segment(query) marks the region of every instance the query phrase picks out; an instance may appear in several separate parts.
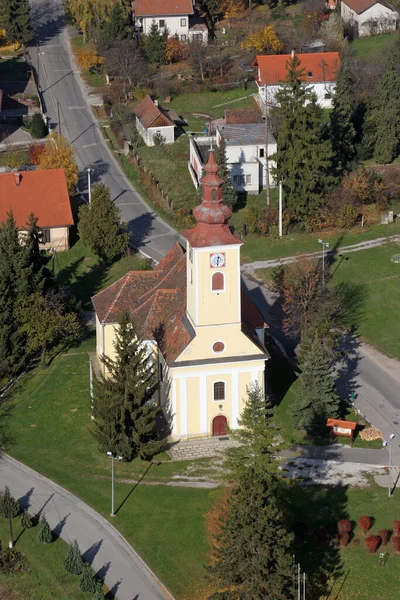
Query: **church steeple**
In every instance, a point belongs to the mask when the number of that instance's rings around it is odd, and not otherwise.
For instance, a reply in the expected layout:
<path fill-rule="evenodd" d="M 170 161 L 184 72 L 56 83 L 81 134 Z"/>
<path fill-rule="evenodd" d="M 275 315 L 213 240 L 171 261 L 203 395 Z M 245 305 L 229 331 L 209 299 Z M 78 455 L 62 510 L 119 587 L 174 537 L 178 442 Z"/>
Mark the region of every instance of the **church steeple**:
<path fill-rule="evenodd" d="M 222 190 L 223 180 L 218 175 L 219 166 L 215 162 L 214 150 L 210 150 L 207 164 L 203 167 L 205 174 L 200 181 L 202 188 L 202 203 L 194 208 L 193 213 L 197 223 L 193 229 L 183 232 L 192 247 L 201 247 L 227 245 L 241 243 L 240 239 L 232 233 L 228 225 L 228 222 L 232 215 L 230 208 L 223 203 L 223 197 Z"/>

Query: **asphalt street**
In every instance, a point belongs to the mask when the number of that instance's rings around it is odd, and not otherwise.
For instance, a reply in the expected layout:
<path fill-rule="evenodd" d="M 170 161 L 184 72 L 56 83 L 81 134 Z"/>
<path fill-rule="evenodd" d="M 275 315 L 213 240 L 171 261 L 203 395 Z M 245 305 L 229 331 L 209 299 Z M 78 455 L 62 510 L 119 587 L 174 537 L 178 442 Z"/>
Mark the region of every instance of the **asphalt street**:
<path fill-rule="evenodd" d="M 113 199 L 120 209 L 122 221 L 126 223 L 131 234 L 133 244 L 152 259 L 159 261 L 178 238 L 176 232 L 153 212 L 134 189 L 109 150 L 87 103 L 88 91 L 76 70 L 70 46 L 68 31 L 65 27 L 62 0 L 31 0 L 34 30 L 37 46 L 32 46 L 29 50 L 32 62 L 37 71 L 44 101 L 46 114 L 50 119 L 50 124 L 70 140 L 75 150 L 77 162 L 80 170 L 80 190 L 87 193 L 87 169 L 92 169 L 91 176 L 92 184 L 100 181 L 110 188 Z"/>
<path fill-rule="evenodd" d="M 0 459 L 0 490 L 6 484 L 10 487 L 11 493 L 30 514 L 39 517 L 44 513 L 53 532 L 68 543 L 77 539 L 84 560 L 90 564 L 97 575 L 119 600 L 173 600 L 145 564 L 118 532 L 107 521 L 83 502 L 59 486 L 17 461 L 3 455 Z"/>

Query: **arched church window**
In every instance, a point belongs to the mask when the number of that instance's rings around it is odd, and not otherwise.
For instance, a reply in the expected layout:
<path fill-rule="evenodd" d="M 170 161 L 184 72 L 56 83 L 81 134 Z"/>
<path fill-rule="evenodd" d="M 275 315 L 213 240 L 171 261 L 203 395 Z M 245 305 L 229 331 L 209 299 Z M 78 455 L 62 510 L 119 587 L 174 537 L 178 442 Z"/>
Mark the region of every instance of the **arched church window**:
<path fill-rule="evenodd" d="M 212 276 L 212 291 L 217 291 L 224 290 L 224 274 L 220 272 L 214 272 Z"/>
<path fill-rule="evenodd" d="M 214 401 L 226 400 L 225 399 L 225 382 L 219 381 L 214 383 L 213 387 L 213 391 Z"/>

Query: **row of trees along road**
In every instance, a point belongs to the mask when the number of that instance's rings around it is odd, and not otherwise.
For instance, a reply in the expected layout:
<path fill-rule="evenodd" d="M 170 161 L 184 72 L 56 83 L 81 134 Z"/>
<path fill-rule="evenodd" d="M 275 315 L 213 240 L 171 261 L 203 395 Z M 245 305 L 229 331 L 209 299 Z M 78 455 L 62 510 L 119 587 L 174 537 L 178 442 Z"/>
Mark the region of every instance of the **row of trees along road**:
<path fill-rule="evenodd" d="M 7 39 L 10 43 L 24 46 L 32 40 L 32 30 L 30 20 L 30 8 L 28 0 L 0 0 L 0 30 L 4 30 Z"/>

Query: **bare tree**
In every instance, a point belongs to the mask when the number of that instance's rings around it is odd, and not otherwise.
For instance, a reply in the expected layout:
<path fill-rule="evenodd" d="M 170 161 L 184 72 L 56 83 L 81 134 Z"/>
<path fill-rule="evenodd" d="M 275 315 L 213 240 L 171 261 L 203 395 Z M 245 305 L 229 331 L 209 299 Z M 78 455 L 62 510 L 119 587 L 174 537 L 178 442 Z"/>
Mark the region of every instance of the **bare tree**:
<path fill-rule="evenodd" d="M 105 60 L 105 68 L 107 73 L 115 77 L 121 78 L 123 82 L 123 88 L 125 96 L 127 95 L 126 89 L 127 85 L 137 87 L 144 83 L 148 70 L 146 62 L 141 49 L 135 40 L 127 38 L 114 41 L 112 45 L 110 45 L 103 49 Z"/>
<path fill-rule="evenodd" d="M 203 81 L 208 74 L 210 63 L 210 54 L 208 46 L 204 44 L 202 40 L 198 40 L 194 39 L 189 45 L 189 62 L 192 67 L 196 73 L 200 75 L 200 76 Z"/>

